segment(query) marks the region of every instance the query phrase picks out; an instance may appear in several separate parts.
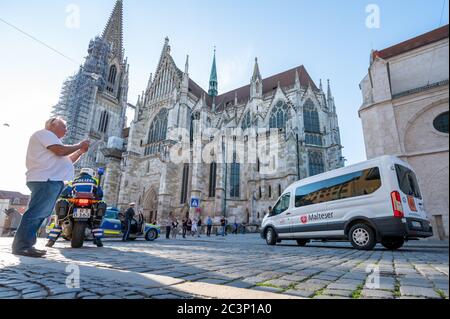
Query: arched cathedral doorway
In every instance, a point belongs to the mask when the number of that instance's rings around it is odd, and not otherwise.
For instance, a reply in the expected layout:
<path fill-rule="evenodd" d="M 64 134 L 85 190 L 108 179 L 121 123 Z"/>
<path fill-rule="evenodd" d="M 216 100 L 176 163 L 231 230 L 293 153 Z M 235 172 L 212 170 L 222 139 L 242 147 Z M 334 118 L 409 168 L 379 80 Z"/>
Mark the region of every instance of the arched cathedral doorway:
<path fill-rule="evenodd" d="M 146 222 L 150 222 L 156 219 L 157 219 L 158 213 L 157 211 L 158 207 L 158 195 L 156 191 L 152 188 L 150 188 L 145 195 L 143 205 L 144 217 Z"/>

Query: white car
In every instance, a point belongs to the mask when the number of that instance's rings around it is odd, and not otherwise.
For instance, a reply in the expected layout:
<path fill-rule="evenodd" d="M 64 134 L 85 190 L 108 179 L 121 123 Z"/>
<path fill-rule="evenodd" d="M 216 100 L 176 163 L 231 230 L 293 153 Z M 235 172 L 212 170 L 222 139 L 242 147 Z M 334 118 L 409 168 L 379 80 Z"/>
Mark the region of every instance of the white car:
<path fill-rule="evenodd" d="M 303 246 L 312 240 L 349 240 L 356 249 L 372 250 L 378 242 L 388 249 L 397 249 L 403 246 L 405 240 L 432 237 L 433 231 L 427 216 L 416 176 L 411 166 L 393 155 L 378 158 L 304 179 L 296 182 L 287 188 L 274 207 L 271 213 L 264 218 L 261 229 L 261 235 L 269 245 L 275 245 L 283 240 L 297 240 L 298 245 Z"/>

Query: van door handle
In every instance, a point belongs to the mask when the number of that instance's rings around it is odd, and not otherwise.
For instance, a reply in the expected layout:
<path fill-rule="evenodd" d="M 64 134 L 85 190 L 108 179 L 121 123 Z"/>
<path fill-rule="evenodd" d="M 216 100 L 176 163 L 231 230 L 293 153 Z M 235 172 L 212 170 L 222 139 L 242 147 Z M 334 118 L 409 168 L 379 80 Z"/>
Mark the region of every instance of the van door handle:
<path fill-rule="evenodd" d="M 291 215 L 291 213 L 286 213 L 286 215 Z"/>

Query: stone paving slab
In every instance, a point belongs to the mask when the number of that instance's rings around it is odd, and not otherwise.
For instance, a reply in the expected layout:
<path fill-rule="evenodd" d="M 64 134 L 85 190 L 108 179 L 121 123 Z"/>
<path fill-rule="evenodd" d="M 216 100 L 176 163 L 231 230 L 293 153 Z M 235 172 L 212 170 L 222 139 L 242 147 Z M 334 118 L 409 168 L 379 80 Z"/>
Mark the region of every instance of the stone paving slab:
<path fill-rule="evenodd" d="M 88 242 L 82 249 L 71 249 L 67 242 L 58 242 L 53 249 L 49 249 L 46 259 L 17 258 L 9 253 L 12 239 L 0 238 L 0 298 L 78 298 L 95 299 L 111 297 L 128 299 L 151 298 L 225 298 L 224 292 L 236 295 L 269 294 L 284 298 L 298 297 L 315 298 L 448 298 L 448 242 L 444 243 L 423 241 L 410 243 L 398 251 L 389 251 L 378 245 L 374 251 L 356 251 L 347 243 L 322 243 L 314 242 L 304 247 L 298 247 L 295 242 L 286 242 L 271 248 L 257 235 L 238 235 L 236 236 L 168 240 L 161 238 L 154 242 L 137 241 L 132 243 L 123 243 L 117 240 L 105 240 L 105 248 L 99 249 Z M 65 288 L 66 270 L 67 265 L 77 265 L 80 269 L 81 290 L 72 291 Z M 380 286 L 371 286 L 374 273 L 369 269 L 376 269 L 380 277 Z M 45 240 L 39 240 L 37 248 L 44 249 Z M 92 278 L 97 278 L 96 285 L 92 285 Z M 200 291 L 212 295 L 199 295 Z M 173 287 L 180 287 L 185 290 L 178 290 Z"/>

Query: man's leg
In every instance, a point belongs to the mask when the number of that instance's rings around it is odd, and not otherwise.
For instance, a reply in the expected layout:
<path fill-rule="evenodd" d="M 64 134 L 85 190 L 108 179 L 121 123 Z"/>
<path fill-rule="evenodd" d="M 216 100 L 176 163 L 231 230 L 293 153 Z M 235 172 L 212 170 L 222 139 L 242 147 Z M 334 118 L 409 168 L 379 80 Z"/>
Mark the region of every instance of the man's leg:
<path fill-rule="evenodd" d="M 126 229 L 123 237 L 123 241 L 128 241 L 129 237 L 129 234 L 131 226 L 131 220 L 127 220 L 125 221 L 126 223 Z"/>
<path fill-rule="evenodd" d="M 30 202 L 28 209 L 23 216 L 19 227 L 16 233 L 12 247 L 13 253 L 18 253 L 31 248 L 36 244 L 37 238 L 37 232 L 43 221 L 51 215 L 55 204 L 62 190 L 64 183 L 62 182 L 52 182 L 38 182 L 28 183 L 27 185 L 32 192 Z"/>
<path fill-rule="evenodd" d="M 93 234 L 94 240 L 94 244 L 98 247 L 103 247 L 102 239 L 104 236 L 104 230 L 100 227 L 101 225 L 101 220 L 95 220 L 93 223 L 92 236 Z"/>

